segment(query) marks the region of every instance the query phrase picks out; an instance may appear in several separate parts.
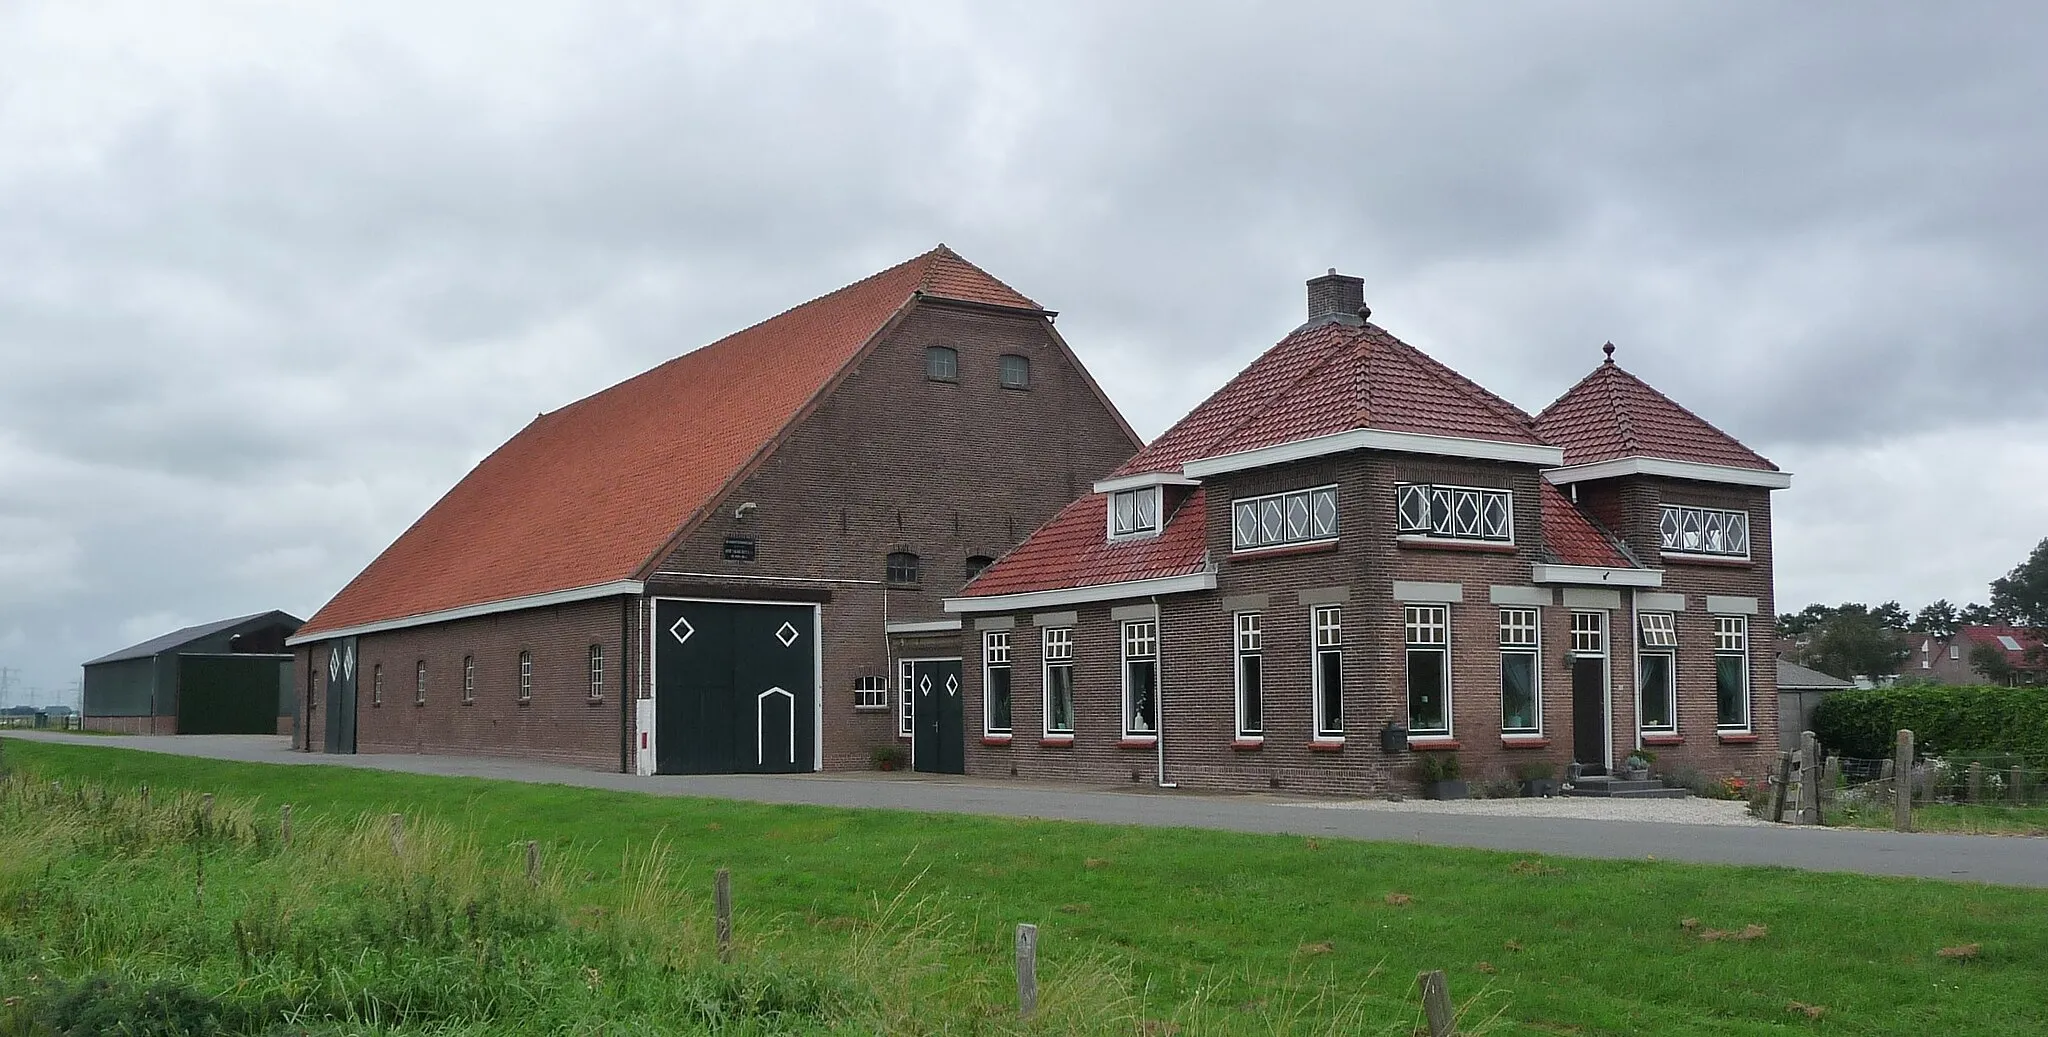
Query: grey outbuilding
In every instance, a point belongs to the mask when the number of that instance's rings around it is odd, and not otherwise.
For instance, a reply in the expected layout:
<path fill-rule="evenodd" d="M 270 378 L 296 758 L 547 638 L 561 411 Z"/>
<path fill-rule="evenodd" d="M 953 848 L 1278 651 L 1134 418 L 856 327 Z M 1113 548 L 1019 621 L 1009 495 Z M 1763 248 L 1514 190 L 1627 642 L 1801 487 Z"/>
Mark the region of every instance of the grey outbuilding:
<path fill-rule="evenodd" d="M 291 659 L 284 642 L 302 626 L 303 620 L 278 610 L 183 628 L 84 663 L 82 681 L 84 725 L 87 730 L 157 734 L 226 734 L 291 733 L 296 699 L 292 693 Z"/>

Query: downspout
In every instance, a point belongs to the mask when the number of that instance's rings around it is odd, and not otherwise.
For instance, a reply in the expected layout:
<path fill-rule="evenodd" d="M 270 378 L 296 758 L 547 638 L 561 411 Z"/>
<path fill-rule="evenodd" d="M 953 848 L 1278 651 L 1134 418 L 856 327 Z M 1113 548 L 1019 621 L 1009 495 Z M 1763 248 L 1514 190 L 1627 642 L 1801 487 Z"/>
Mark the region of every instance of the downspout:
<path fill-rule="evenodd" d="M 1164 660 L 1166 656 L 1164 633 L 1165 627 L 1161 620 L 1157 594 L 1150 598 L 1154 608 L 1154 619 L 1157 636 L 1155 663 L 1155 747 L 1157 755 L 1156 776 L 1158 788 L 1173 789 L 1178 787 L 1177 783 L 1166 781 L 1164 769 L 1164 689 L 1165 685 Z"/>
<path fill-rule="evenodd" d="M 634 774 L 632 755 L 634 743 L 633 699 L 630 672 L 631 617 L 635 602 L 632 596 L 621 596 L 620 658 L 619 667 L 620 678 L 621 742 L 620 774 Z"/>
<path fill-rule="evenodd" d="M 1632 705 L 1632 711 L 1634 732 L 1633 741 L 1635 750 L 1643 748 L 1642 737 L 1642 720 L 1640 713 L 1642 703 L 1640 681 L 1643 672 L 1640 657 L 1640 588 L 1630 587 L 1628 591 L 1630 603 L 1630 617 L 1629 637 L 1631 665 L 1630 681 L 1636 701 Z M 1673 683 L 1672 708 L 1674 725 L 1676 720 L 1676 668 L 1675 662 L 1670 668 Z M 1611 658 L 1617 645 L 1611 642 L 1609 646 Z M 1610 672 L 1610 688 L 1612 684 L 1612 677 Z M 1613 720 L 1610 713 L 1610 727 Z"/>

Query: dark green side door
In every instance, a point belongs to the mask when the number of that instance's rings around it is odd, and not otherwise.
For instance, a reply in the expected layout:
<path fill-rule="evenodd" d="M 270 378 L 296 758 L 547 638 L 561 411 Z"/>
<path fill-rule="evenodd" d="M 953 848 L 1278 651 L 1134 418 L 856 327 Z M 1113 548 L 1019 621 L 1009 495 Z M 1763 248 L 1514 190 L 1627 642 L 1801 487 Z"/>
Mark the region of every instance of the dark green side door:
<path fill-rule="evenodd" d="M 658 600 L 656 604 L 656 768 L 659 773 L 790 773 L 814 769 L 817 643 L 814 610 L 808 606 L 739 604 L 723 602 Z"/>
<path fill-rule="evenodd" d="M 920 660 L 911 662 L 911 686 L 913 710 L 913 769 L 918 772 L 964 774 L 964 731 L 963 714 L 964 692 L 961 682 L 961 663 L 957 660 Z"/>
<path fill-rule="evenodd" d="M 1573 760 L 1582 765 L 1585 773 L 1604 774 L 1606 765 L 1607 717 L 1606 712 L 1606 659 L 1598 657 L 1580 656 L 1573 661 Z"/>
<path fill-rule="evenodd" d="M 354 637 L 328 643 L 325 674 L 327 678 L 325 752 L 337 754 L 352 754 L 356 752 L 357 707 L 355 655 L 357 643 Z"/>

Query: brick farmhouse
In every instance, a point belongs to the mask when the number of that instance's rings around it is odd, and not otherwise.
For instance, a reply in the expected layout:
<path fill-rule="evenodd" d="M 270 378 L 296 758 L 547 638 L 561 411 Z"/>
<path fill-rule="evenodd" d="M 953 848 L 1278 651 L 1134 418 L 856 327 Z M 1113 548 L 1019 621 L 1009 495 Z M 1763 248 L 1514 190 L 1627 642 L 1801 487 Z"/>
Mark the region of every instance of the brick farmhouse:
<path fill-rule="evenodd" d="M 1055 330 L 1053 314 L 942 246 L 538 418 L 486 458 L 310 619 L 292 640 L 301 705 L 298 748 L 329 752 L 423 752 L 519 756 L 627 772 L 786 771 L 867 767 L 874 747 L 899 745 L 901 703 L 891 692 L 896 659 L 908 654 L 960 654 L 940 602 L 1138 448 L 1140 443 Z"/>
<path fill-rule="evenodd" d="M 1370 323 L 1360 279 L 1332 273 L 1309 282 L 1309 319 L 944 604 L 964 620 L 965 772 L 1080 781 L 1142 781 L 1202 788 L 1370 795 L 1410 789 L 1420 754 L 1458 752 L 1467 777 L 1505 779 L 1529 761 L 1603 774 L 1639 747 L 1658 754 L 1658 770 L 1718 777 L 1761 774 L 1776 747 L 1770 491 L 1790 484 L 1773 464 L 1623 370 L 1612 355 L 1541 413 L 1531 416 Z M 911 681 L 918 712 L 941 663 Z M 943 763 L 917 745 L 920 768 Z"/>

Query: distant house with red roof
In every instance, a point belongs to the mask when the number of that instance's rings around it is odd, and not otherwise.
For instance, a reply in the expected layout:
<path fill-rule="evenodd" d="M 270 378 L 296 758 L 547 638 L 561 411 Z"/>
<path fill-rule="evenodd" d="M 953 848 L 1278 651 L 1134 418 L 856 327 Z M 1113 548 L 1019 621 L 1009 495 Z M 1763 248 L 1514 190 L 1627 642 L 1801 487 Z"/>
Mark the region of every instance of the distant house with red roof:
<path fill-rule="evenodd" d="M 1790 485 L 1775 465 L 1616 365 L 1612 355 L 1543 412 L 1532 416 L 1370 322 L 1361 280 L 1331 272 L 1308 282 L 1308 320 L 944 603 L 970 625 L 962 663 L 932 663 L 930 673 L 962 680 L 969 737 L 957 760 L 966 772 L 1086 781 L 1133 780 L 1226 789 L 1378 794 L 1410 787 L 1417 753 L 1460 752 L 1470 777 L 1510 777 L 1518 764 L 1539 761 L 1600 776 L 1637 748 L 1655 748 L 1660 768 L 1723 775 L 1762 773 L 1776 742 L 1770 491 Z M 944 768 L 918 743 L 919 769 Z"/>
<path fill-rule="evenodd" d="M 1134 451 L 1140 443 L 1054 328 L 1055 314 L 942 246 L 538 417 L 481 462 L 315 614 L 293 638 L 302 711 L 300 749 L 331 752 L 446 752 L 533 757 L 642 773 L 855 768 L 911 732 L 903 658 L 957 654 L 958 626 L 940 603 Z"/>
<path fill-rule="evenodd" d="M 1965 685 L 2000 682 L 2014 685 L 2048 683 L 2048 649 L 2037 632 L 2023 627 L 2000 625 L 1965 625 L 1948 638 L 1925 633 L 1909 635 L 1911 654 L 1902 667 L 1901 679 L 1929 680 L 1944 684 Z M 1976 656 L 1981 652 L 1994 654 L 2005 661 L 2010 674 L 1999 682 L 1980 668 Z"/>

